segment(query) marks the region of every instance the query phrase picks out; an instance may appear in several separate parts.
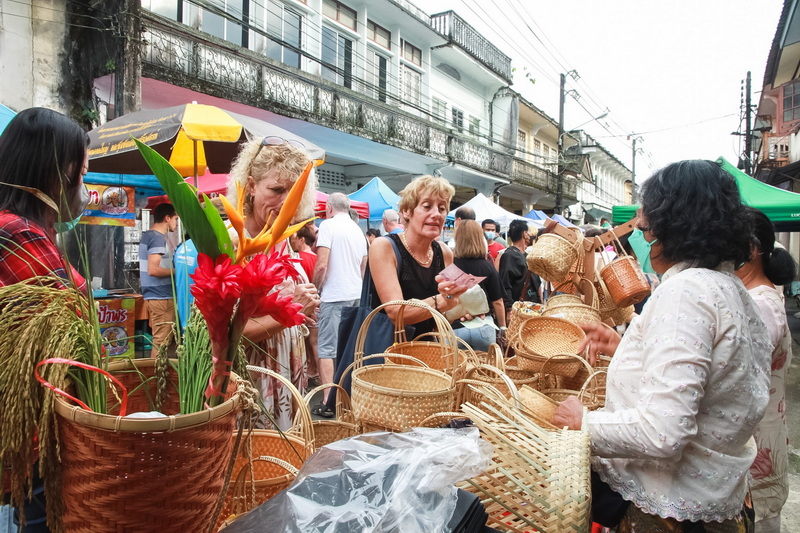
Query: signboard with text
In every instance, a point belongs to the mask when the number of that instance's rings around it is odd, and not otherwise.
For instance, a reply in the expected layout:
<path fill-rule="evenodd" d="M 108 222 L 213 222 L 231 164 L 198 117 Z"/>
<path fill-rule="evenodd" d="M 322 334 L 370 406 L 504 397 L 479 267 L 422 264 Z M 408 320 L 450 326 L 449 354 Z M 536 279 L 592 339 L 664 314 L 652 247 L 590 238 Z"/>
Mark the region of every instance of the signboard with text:
<path fill-rule="evenodd" d="M 114 186 L 94 184 L 86 184 L 89 192 L 89 202 L 80 221 L 81 224 L 121 226 L 135 226 L 134 191 L 133 187 Z"/>

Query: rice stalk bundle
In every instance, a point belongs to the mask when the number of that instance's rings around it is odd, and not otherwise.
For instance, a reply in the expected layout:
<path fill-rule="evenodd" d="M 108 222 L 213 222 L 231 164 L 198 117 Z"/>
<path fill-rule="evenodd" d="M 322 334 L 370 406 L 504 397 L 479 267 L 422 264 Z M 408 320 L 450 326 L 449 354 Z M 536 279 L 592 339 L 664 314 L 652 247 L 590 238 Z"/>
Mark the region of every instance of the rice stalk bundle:
<path fill-rule="evenodd" d="M 12 501 L 16 506 L 22 504 L 26 494 L 26 480 L 30 478 L 35 459 L 34 440 L 38 433 L 40 460 L 40 472 L 44 479 L 58 479 L 58 445 L 53 406 L 54 393 L 37 382 L 34 376 L 34 370 L 40 361 L 55 357 L 77 360 L 99 366 L 101 359 L 101 341 L 94 311 L 85 295 L 74 289 L 62 289 L 52 286 L 52 278 L 33 278 L 25 282 L 0 287 L 0 463 L 4 468 L 0 470 L 0 481 L 5 474 L 10 477 Z M 78 395 L 92 408 L 106 409 L 106 381 L 97 373 L 69 371 L 66 365 L 44 365 L 40 370 L 40 375 L 55 386 L 64 389 L 68 372 L 73 378 Z M 58 505 L 60 497 L 51 498 L 48 492 L 48 505 Z"/>

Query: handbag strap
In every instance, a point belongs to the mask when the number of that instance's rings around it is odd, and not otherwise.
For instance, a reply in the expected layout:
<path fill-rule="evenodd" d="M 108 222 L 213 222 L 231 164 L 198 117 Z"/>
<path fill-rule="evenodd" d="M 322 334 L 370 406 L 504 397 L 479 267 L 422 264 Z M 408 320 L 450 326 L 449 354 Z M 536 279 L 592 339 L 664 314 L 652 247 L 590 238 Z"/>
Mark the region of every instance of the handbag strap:
<path fill-rule="evenodd" d="M 526 276 L 520 296 L 519 301 L 525 301 L 525 297 L 527 294 L 530 285 L 531 277 L 531 272 L 530 270 L 526 268 Z"/>
<path fill-rule="evenodd" d="M 371 298 L 372 284 L 372 280 L 369 262 L 367 264 L 362 282 L 362 289 L 360 301 L 360 306 L 363 307 L 372 308 Z M 388 239 L 391 244 L 396 257 L 398 280 L 402 264 L 402 257 L 400 253 L 396 242 L 392 238 L 388 236 L 379 237 Z"/>

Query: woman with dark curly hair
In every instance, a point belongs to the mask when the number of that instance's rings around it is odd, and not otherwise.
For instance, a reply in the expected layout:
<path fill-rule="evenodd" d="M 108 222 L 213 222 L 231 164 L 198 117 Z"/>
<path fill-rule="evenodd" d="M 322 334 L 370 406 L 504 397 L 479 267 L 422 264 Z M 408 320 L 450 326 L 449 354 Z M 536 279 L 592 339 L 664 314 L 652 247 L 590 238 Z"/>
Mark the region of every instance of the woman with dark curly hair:
<path fill-rule="evenodd" d="M 773 349 L 771 353 L 771 377 L 769 402 L 764 417 L 756 429 L 755 438 L 758 451 L 751 469 L 751 492 L 755 514 L 755 533 L 780 533 L 781 510 L 788 497 L 789 490 L 788 481 L 788 430 L 785 413 L 785 400 L 786 380 L 792 357 L 792 339 L 786 317 L 783 293 L 775 286 L 782 286 L 794 280 L 796 272 L 796 265 L 793 258 L 785 249 L 775 246 L 775 236 L 772 223 L 764 213 L 752 207 L 745 207 L 745 213 L 752 230 L 750 261 L 744 265 L 736 272 L 760 310 L 768 331 Z"/>
<path fill-rule="evenodd" d="M 584 415 L 577 399 L 561 403 L 553 420 L 559 425 L 588 430 L 591 441 L 595 521 L 616 529 L 618 533 L 666 531 L 752 532 L 752 512 L 744 506 L 747 489 L 747 473 L 757 452 L 752 436 L 768 404 L 771 344 L 759 311 L 733 270 L 750 257 L 750 233 L 735 179 L 712 161 L 682 161 L 661 169 L 643 184 L 636 233 L 629 239 L 641 263 L 649 262 L 662 279 L 639 316 L 634 318 L 622 340 L 607 328 L 585 327 L 591 356 L 599 352 L 614 356 L 608 369 L 606 407 Z"/>

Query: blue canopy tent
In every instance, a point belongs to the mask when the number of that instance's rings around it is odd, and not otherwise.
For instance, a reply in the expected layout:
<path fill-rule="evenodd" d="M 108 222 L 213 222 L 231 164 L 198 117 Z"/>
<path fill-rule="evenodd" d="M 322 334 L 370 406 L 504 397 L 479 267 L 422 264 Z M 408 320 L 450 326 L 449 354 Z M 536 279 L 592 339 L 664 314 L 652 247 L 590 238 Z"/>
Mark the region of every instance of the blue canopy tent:
<path fill-rule="evenodd" d="M 541 221 L 547 219 L 548 217 L 543 211 L 534 209 L 528 213 L 523 216 L 525 217 L 533 220 L 537 220 Z"/>
<path fill-rule="evenodd" d="M 0 104 L 0 132 L 2 132 L 10 121 L 16 114 L 14 111 L 2 104 Z"/>
<path fill-rule="evenodd" d="M 375 177 L 357 191 L 347 196 L 352 200 L 354 200 L 368 203 L 370 212 L 369 219 L 370 222 L 381 221 L 383 213 L 386 209 L 398 209 L 398 204 L 400 197 L 395 193 L 378 177 Z"/>
<path fill-rule="evenodd" d="M 561 224 L 567 227 L 574 227 L 576 226 L 567 219 L 561 215 L 557 214 L 554 214 L 551 218 Z"/>

